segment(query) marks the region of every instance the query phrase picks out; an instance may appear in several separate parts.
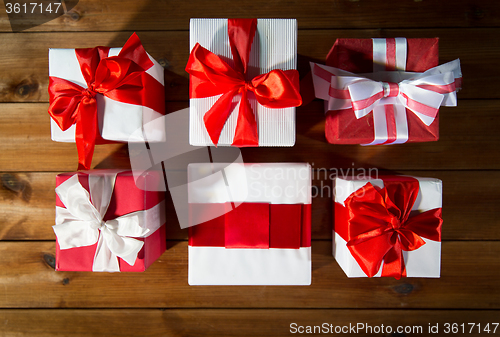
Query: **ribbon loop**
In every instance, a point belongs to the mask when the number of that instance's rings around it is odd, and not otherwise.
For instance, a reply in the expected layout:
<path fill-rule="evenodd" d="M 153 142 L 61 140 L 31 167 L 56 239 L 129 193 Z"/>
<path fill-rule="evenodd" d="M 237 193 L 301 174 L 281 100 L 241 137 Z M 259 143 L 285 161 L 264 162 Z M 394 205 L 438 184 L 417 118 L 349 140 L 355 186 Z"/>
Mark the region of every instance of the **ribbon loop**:
<path fill-rule="evenodd" d="M 302 103 L 299 91 L 299 79 L 297 70 L 285 70 L 275 69 L 268 73 L 257 76 L 251 80 L 246 80 L 250 52 L 257 26 L 257 19 L 228 19 L 228 26 L 229 42 L 235 65 L 233 69 L 217 55 L 204 48 L 197 43 L 192 50 L 185 70 L 191 75 L 190 98 L 203 98 L 222 95 L 203 117 L 204 123 L 212 142 L 217 146 L 222 131 L 228 118 L 232 112 L 231 107 L 234 98 L 237 94 L 241 94 L 236 130 L 232 145 L 241 147 L 246 146 L 259 146 L 257 119 L 253 111 L 248 98 L 248 91 L 253 92 L 258 103 L 266 107 L 278 109 L 298 106 Z"/>
<path fill-rule="evenodd" d="M 377 274 L 383 263 L 382 276 L 391 276 L 398 279 L 405 274 L 402 251 L 410 251 L 418 249 L 425 244 L 423 237 L 430 239 L 440 239 L 442 221 L 441 214 L 441 209 L 432 210 L 410 217 L 410 213 L 418 194 L 419 186 L 418 179 L 397 177 L 402 181 L 384 180 L 384 188 L 380 189 L 369 183 L 364 186 L 362 193 L 355 192 L 348 197 L 345 202 L 346 207 L 349 211 L 347 246 L 358 263 L 367 276 L 372 277 Z"/>

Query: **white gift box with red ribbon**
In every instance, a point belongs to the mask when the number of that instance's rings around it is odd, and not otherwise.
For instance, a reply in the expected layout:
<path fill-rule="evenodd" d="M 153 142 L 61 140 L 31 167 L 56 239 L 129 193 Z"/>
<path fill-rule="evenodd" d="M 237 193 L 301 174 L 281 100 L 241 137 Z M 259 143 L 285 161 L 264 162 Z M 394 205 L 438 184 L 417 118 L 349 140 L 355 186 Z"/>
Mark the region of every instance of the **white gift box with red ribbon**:
<path fill-rule="evenodd" d="M 198 208 L 190 208 L 190 216 L 195 226 L 190 228 L 188 279 L 189 285 L 309 285 L 311 281 L 310 213 L 311 197 L 311 184 L 310 165 L 303 163 L 234 164 L 190 164 L 188 168 L 188 197 L 190 205 Z M 247 225 L 247 235 L 260 230 L 254 225 L 262 215 L 253 213 L 240 218 L 235 217 L 233 212 L 249 204 L 257 204 L 259 210 L 264 210 L 269 222 L 265 235 L 267 242 L 259 242 L 256 248 L 243 247 L 239 244 L 228 246 L 228 226 L 233 226 L 232 231 L 239 232 L 241 226 Z M 279 214 L 288 220 L 280 224 L 280 229 L 272 228 L 270 224 L 275 218 L 274 212 L 275 207 L 282 208 Z M 294 241 L 289 248 L 274 248 L 273 241 Z M 220 227 L 208 225 L 210 218 L 216 221 L 223 220 Z M 233 224 L 227 223 L 230 217 Z"/>
<path fill-rule="evenodd" d="M 128 142 L 130 141 L 135 142 L 151 141 L 158 142 L 165 140 L 165 129 L 163 120 L 158 118 L 164 116 L 164 111 L 156 111 L 146 106 L 135 105 L 114 100 L 98 93 L 96 97 L 98 109 L 98 125 L 102 138 L 109 141 Z M 61 49 L 51 48 L 49 51 L 49 77 L 57 77 L 72 82 L 84 88 L 87 88 L 87 84 L 82 74 L 80 65 L 74 49 Z M 52 140 L 60 142 L 75 142 L 75 134 L 76 126 L 74 124 L 65 131 L 61 130 L 54 120 L 51 118 L 51 136 Z M 145 72 L 164 86 L 164 70 L 162 66 L 148 54 L 150 60 L 155 64 Z M 117 56 L 122 48 L 109 48 L 108 57 Z"/>
<path fill-rule="evenodd" d="M 252 78 L 275 69 L 289 70 L 297 68 L 297 23 L 295 19 L 258 19 L 257 29 L 251 49 L 249 61 L 248 76 Z M 259 146 L 293 146 L 295 142 L 295 133 L 296 127 L 294 107 L 279 109 L 268 108 L 259 104 L 256 99 L 249 96 L 250 104 L 256 118 L 258 128 Z M 234 63 L 229 43 L 227 19 L 190 19 L 190 51 L 198 43 L 210 51 L 222 57 L 231 67 Z M 189 143 L 195 146 L 213 146 L 214 144 L 211 140 L 204 123 L 203 117 L 222 95 L 203 98 L 190 98 Z M 233 100 L 233 109 L 223 128 L 217 146 L 230 146 L 233 142 L 236 128 L 241 95 L 236 95 Z"/>
<path fill-rule="evenodd" d="M 440 278 L 441 252 L 441 242 L 422 237 L 426 244 L 415 250 L 407 251 L 402 252 L 404 260 L 406 272 L 406 277 L 415 277 Z M 433 178 L 411 177 L 418 180 L 419 188 L 418 195 L 410 211 L 420 213 L 432 210 L 442 208 L 442 184 L 441 180 Z M 346 239 L 341 236 L 335 229 L 348 224 L 339 222 L 339 216 L 335 215 L 333 233 L 333 255 L 342 269 L 348 277 L 368 277 L 362 269 L 348 248 Z M 361 179 L 354 177 L 347 177 L 343 178 L 336 178 L 334 182 L 334 201 L 335 213 L 339 207 L 345 207 L 346 200 L 354 193 L 359 193 L 369 183 L 379 188 L 384 188 L 384 181 L 381 179 L 369 178 Z M 379 271 L 374 277 L 382 277 L 383 261 Z M 344 232 L 346 228 L 341 228 Z"/>

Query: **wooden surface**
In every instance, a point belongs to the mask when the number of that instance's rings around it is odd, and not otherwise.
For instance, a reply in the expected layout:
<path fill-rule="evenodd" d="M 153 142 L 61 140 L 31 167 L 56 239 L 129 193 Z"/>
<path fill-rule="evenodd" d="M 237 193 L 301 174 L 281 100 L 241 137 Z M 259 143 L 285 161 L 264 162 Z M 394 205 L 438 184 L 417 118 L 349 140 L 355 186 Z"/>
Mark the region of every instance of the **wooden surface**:
<path fill-rule="evenodd" d="M 441 336 L 447 323 L 465 324 L 465 335 L 493 335 L 493 323 L 500 322 L 500 185 L 500 91 L 497 83 L 500 76 L 500 2 L 471 0 L 439 1 L 406 0 L 396 2 L 359 0 L 317 1 L 186 1 L 82 0 L 69 12 L 57 19 L 19 33 L 13 33 L 3 7 L 0 11 L 0 303 L 0 336 L 291 336 L 291 326 L 319 326 L 326 323 L 341 327 L 362 323 L 373 326 L 422 326 L 422 331 L 384 332 L 384 336 L 429 336 L 429 327 L 438 324 Z M 187 232 L 180 229 L 168 195 L 168 250 L 145 273 L 125 274 L 54 272 L 54 190 L 56 173 L 76 170 L 77 157 L 75 145 L 51 142 L 48 109 L 48 48 L 89 47 L 99 45 L 120 46 L 136 30 L 145 47 L 165 68 L 167 109 L 171 113 L 188 106 L 188 77 L 184 70 L 188 55 L 189 17 L 271 17 L 298 18 L 299 71 L 304 77 L 310 60 L 321 62 L 337 37 L 440 37 L 440 62 L 461 58 L 464 81 L 457 108 L 442 108 L 440 112 L 440 138 L 439 142 L 378 147 L 342 146 L 325 143 L 322 102 L 315 101 L 297 110 L 297 144 L 292 148 L 243 149 L 244 160 L 259 162 L 289 161 L 308 162 L 316 168 L 375 168 L 403 174 L 434 177 L 444 180 L 443 213 L 442 277 L 438 279 L 348 279 L 331 255 L 331 199 L 326 188 L 325 195 L 314 198 L 312 219 L 313 285 L 306 287 L 190 287 L 187 283 Z M 129 167 L 126 144 L 98 146 L 92 163 L 98 168 Z M 312 181 L 316 187 L 330 186 L 330 181 L 319 175 Z M 476 326 L 469 334 L 470 323 L 481 324 L 481 334 Z M 482 329 L 491 324 L 489 334 Z M 359 335 L 371 335 L 363 329 Z"/>

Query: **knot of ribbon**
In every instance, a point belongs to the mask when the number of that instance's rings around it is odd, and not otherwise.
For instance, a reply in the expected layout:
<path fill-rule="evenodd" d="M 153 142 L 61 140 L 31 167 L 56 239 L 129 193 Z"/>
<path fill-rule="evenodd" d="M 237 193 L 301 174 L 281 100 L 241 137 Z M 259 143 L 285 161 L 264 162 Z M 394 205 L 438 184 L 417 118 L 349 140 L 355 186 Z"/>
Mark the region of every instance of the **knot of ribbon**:
<path fill-rule="evenodd" d="M 92 270 L 114 272 L 120 271 L 118 256 L 130 265 L 134 265 L 138 255 L 145 242 L 134 238 L 144 237 L 155 231 L 163 223 L 158 215 L 161 211 L 162 203 L 156 205 L 148 210 L 129 213 L 110 220 L 104 221 L 104 217 L 107 211 L 113 191 L 117 173 L 101 176 L 89 175 L 89 192 L 80 184 L 77 173 L 56 188 L 57 195 L 67 208 L 56 207 L 56 225 L 52 227 L 57 237 L 60 250 L 93 245 L 97 243 Z M 147 218 L 157 220 L 153 223 L 145 224 Z"/>
<path fill-rule="evenodd" d="M 398 180 L 384 179 L 384 188 L 381 189 L 369 183 L 359 190 L 350 195 L 345 202 L 346 207 L 349 211 L 347 247 L 362 269 L 368 277 L 372 277 L 378 273 L 383 261 L 382 276 L 388 276 L 398 279 L 406 275 L 405 264 L 402 252 L 416 250 L 425 244 L 424 238 L 436 241 L 441 241 L 441 227 L 442 223 L 441 208 L 432 209 L 416 215 L 410 214 L 417 197 L 419 189 L 418 179 L 398 177 Z"/>
<path fill-rule="evenodd" d="M 397 97 L 399 93 L 399 86 L 397 83 L 387 82 L 382 82 L 383 87 L 384 91 L 383 92 L 383 96 L 384 98 L 389 97 Z"/>
<path fill-rule="evenodd" d="M 82 94 L 89 99 L 95 99 L 97 92 L 95 87 L 95 83 L 94 82 L 89 84 L 88 88 L 87 88 L 82 91 Z"/>
<path fill-rule="evenodd" d="M 440 106 L 457 106 L 456 92 L 460 88 L 461 78 L 460 62 L 458 59 L 430 69 L 422 73 L 418 73 L 398 71 L 385 71 L 363 74 L 356 74 L 344 71 L 340 69 L 312 63 L 314 84 L 316 96 L 327 101 L 329 110 L 340 110 L 352 108 L 357 119 L 364 117 L 373 112 L 375 133 L 375 138 L 379 133 L 383 139 L 375 140 L 371 145 L 385 143 L 387 137 L 388 121 L 386 125 L 386 111 L 391 112 L 388 118 L 397 119 L 404 125 L 406 135 L 402 136 L 399 142 L 406 142 L 408 136 L 407 131 L 406 109 L 412 112 L 428 127 L 435 120 Z M 389 105 L 393 109 L 385 109 Z M 402 116 L 395 116 L 399 112 Z"/>
<path fill-rule="evenodd" d="M 258 146 L 258 131 L 257 122 L 248 98 L 248 91 L 253 93 L 258 103 L 269 108 L 279 109 L 299 106 L 302 102 L 299 90 L 299 76 L 297 70 L 284 70 L 276 69 L 264 74 L 257 76 L 250 80 L 246 80 L 251 48 L 257 27 L 257 19 L 228 19 L 228 28 L 229 42 L 234 62 L 234 69 L 217 55 L 206 49 L 197 43 L 192 50 L 185 70 L 191 75 L 190 86 L 190 98 L 203 98 L 221 95 L 215 103 L 204 116 L 204 123 L 212 142 L 217 145 L 223 128 L 232 111 L 233 98 L 240 93 L 241 95 L 236 129 L 232 145 L 241 147 L 248 146 Z"/>
<path fill-rule="evenodd" d="M 98 128 L 98 120 L 96 95 L 101 94 L 114 100 L 126 103 L 140 105 L 145 95 L 143 82 L 141 77 L 153 64 L 143 47 L 137 35 L 134 33 L 125 44 L 117 56 L 108 57 L 109 47 L 100 47 L 84 49 L 74 49 L 87 87 L 83 87 L 73 82 L 60 78 L 51 76 L 49 80 L 49 88 L 50 104 L 48 112 L 52 118 L 63 131 L 76 124 L 75 138 L 79 157 L 79 169 L 90 169 L 95 144 L 102 141 Z"/>

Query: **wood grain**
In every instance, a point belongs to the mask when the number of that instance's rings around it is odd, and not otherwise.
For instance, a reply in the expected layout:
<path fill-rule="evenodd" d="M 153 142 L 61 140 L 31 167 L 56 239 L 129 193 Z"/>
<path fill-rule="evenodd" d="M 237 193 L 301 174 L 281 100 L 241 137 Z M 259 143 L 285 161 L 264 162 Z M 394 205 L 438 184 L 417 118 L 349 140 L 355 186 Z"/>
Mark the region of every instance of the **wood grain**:
<path fill-rule="evenodd" d="M 500 65 L 496 61 L 500 54 L 500 41 L 495 38 L 500 33 L 500 29 L 443 29 L 430 30 L 412 29 L 396 29 L 378 30 L 374 29 L 340 30 L 300 30 L 298 36 L 298 68 L 302 78 L 309 70 L 309 61 L 323 62 L 328 52 L 336 39 L 342 37 L 370 38 L 375 37 L 440 37 L 440 60 L 444 63 L 460 57 L 464 78 L 464 88 L 459 94 L 459 99 L 500 98 L 500 93 L 496 88 L 497 80 L 500 76 Z M 99 45 L 112 46 L 122 46 L 131 34 L 130 32 L 103 33 L 65 33 L 0 33 L 0 43 L 3 47 L 0 57 L 0 102 L 48 102 L 48 48 L 87 48 Z M 170 101 L 188 100 L 188 78 L 185 68 L 189 54 L 188 31 L 154 32 L 146 31 L 138 34 L 146 50 L 165 67 L 166 98 Z"/>
<path fill-rule="evenodd" d="M 81 0 L 75 8 L 58 18 L 20 33 L 13 33 L 6 14 L 0 6 L 0 201 L 0 336 L 290 336 L 290 323 L 306 326 L 320 325 L 326 322 L 339 326 L 354 324 L 423 326 L 422 332 L 376 334 L 391 336 L 444 335 L 444 323 L 480 323 L 482 327 L 498 321 L 500 306 L 498 283 L 500 275 L 500 194 L 497 190 L 500 182 L 500 118 L 500 94 L 497 83 L 500 76 L 500 2 L 469 0 L 441 1 L 389 1 L 329 0 L 293 1 L 287 0 L 189 1 Z M 54 271 L 54 187 L 56 173 L 77 169 L 76 145 L 51 142 L 48 109 L 48 48 L 82 48 L 100 45 L 121 46 L 136 30 L 146 49 L 165 69 L 167 113 L 188 107 L 188 76 L 184 70 L 189 52 L 189 19 L 193 17 L 271 17 L 296 18 L 298 23 L 298 69 L 302 78 L 309 72 L 309 61 L 322 62 L 337 37 L 440 37 L 440 63 L 460 58 L 465 83 L 456 108 L 442 108 L 440 112 L 440 138 L 438 142 L 375 147 L 331 145 L 325 142 L 323 104 L 317 100 L 297 109 L 297 144 L 291 148 L 246 148 L 241 151 L 246 162 L 309 162 L 314 168 L 313 192 L 324 192 L 313 199 L 312 225 L 313 247 L 313 284 L 305 287 L 219 287 L 187 286 L 187 231 L 179 229 L 171 199 L 167 192 L 168 250 L 144 273 L 83 273 Z M 401 279 L 348 279 L 332 257 L 331 236 L 332 208 L 330 180 L 322 176 L 323 169 L 348 174 L 369 169 L 419 176 L 435 177 L 443 180 L 443 216 L 442 275 L 440 279 L 409 278 Z M 129 168 L 129 156 L 126 144 L 97 146 L 93 163 L 94 168 Z M 440 324 L 439 334 L 429 334 L 428 325 Z M 33 21 L 26 16 L 25 28 Z M 485 336 L 474 331 L 469 336 Z"/>
<path fill-rule="evenodd" d="M 444 221 L 443 234 L 443 240 L 500 240 L 500 210 L 497 206 L 500 202 L 500 197 L 497 191 L 497 186 L 491 182 L 500 181 L 500 171 L 402 171 L 398 173 L 410 175 L 433 177 L 443 180 L 443 217 Z M 0 216 L 2 220 L 0 224 L 0 240 L 55 240 L 54 234 L 51 227 L 54 223 L 55 213 L 55 173 L 40 173 L 36 172 L 20 173 L 8 173 L 0 173 Z M 330 240 L 332 224 L 332 199 L 331 180 L 324 178 L 324 172 L 315 171 L 313 185 L 312 224 L 312 238 L 318 240 Z M 166 211 L 167 217 L 167 240 L 187 240 L 187 230 L 180 229 L 174 207 L 168 192 L 167 195 Z"/>
<path fill-rule="evenodd" d="M 296 146 L 289 148 L 242 148 L 243 159 L 248 162 L 309 162 L 315 168 L 373 168 L 393 170 L 431 170 L 500 169 L 500 158 L 497 154 L 500 143 L 500 135 L 497 131 L 500 126 L 500 121 L 497 117 L 500 110 L 500 101 L 494 100 L 459 101 L 459 106 L 454 108 L 442 108 L 440 115 L 440 140 L 436 142 L 405 144 L 389 146 L 332 145 L 327 143 L 324 134 L 324 115 L 321 101 L 315 101 L 297 110 L 297 137 Z M 74 171 L 77 167 L 77 154 L 75 144 L 54 142 L 50 139 L 50 124 L 47 112 L 48 104 L 30 103 L 28 104 L 2 104 L 0 115 L 0 171 Z M 127 144 L 97 145 L 93 161 L 93 167 L 102 168 L 125 168 L 130 167 Z M 187 102 L 167 102 L 167 111 L 175 111 L 188 106 Z"/>
<path fill-rule="evenodd" d="M 471 326 L 466 323 L 479 323 L 482 330 L 489 322 L 492 334 L 494 327 L 491 323 L 498 321 L 497 311 L 489 310 L 480 311 L 466 310 L 462 311 L 444 310 L 423 311 L 419 310 L 347 310 L 325 309 L 320 310 L 286 309 L 233 310 L 223 309 L 211 310 L 189 309 L 144 310 L 132 309 L 49 310 L 6 310 L 0 310 L 0 318 L 2 322 L 2 336 L 30 336 L 47 337 L 51 336 L 86 337 L 90 335 L 109 336 L 161 336 L 178 337 L 227 336 L 269 337 L 288 336 L 294 331 L 305 331 L 309 325 L 314 332 L 314 326 L 327 327 L 325 331 L 335 334 L 335 329 L 344 329 L 361 324 L 356 332 L 361 335 L 367 335 L 377 326 L 384 325 L 384 332 L 388 331 L 388 326 L 396 332 L 399 326 L 408 330 L 405 336 L 436 336 L 429 332 L 429 325 L 433 327 L 437 326 L 442 335 L 446 329 L 445 323 L 465 324 L 465 331 L 468 336 L 481 336 L 486 333 L 478 334 L 477 327 L 469 334 Z M 322 331 L 317 328 L 316 332 Z"/>
<path fill-rule="evenodd" d="M 1 308 L 187 308 L 384 308 L 388 309 L 407 308 L 447 309 L 454 308 L 483 309 L 500 309 L 500 298 L 495 281 L 500 275 L 500 269 L 491 267 L 500 264 L 500 242 L 444 242 L 442 248 L 442 275 L 439 279 L 405 278 L 398 280 L 388 278 L 376 279 L 348 279 L 335 261 L 331 254 L 331 241 L 313 241 L 313 277 L 311 286 L 297 287 L 270 286 L 248 287 L 187 286 L 187 242 L 170 242 L 166 252 L 144 273 L 129 273 L 55 272 L 48 262 L 55 249 L 53 242 L 0 242 L 0 282 L 3 288 L 0 304 Z"/>
<path fill-rule="evenodd" d="M 305 7 L 301 1 L 285 1 L 243 0 L 238 2 L 237 6 L 222 3 L 188 1 L 178 2 L 158 1 L 108 0 L 104 3 L 96 0 L 82 1 L 72 10 L 59 18 L 39 26 L 29 29 L 29 31 L 87 31 L 158 30 L 187 30 L 189 26 L 189 18 L 196 17 L 297 18 L 300 28 L 353 28 L 448 27 L 498 27 L 500 22 L 498 18 L 500 7 L 496 1 L 456 0 L 451 7 L 447 2 L 409 1 L 402 2 L 396 6 L 387 2 L 365 1 L 337 1 L 333 2 L 325 0 L 308 1 Z M 0 31 L 12 31 L 7 16 L 3 10 L 0 19 Z M 29 16 L 26 20 L 26 28 L 30 22 Z"/>

